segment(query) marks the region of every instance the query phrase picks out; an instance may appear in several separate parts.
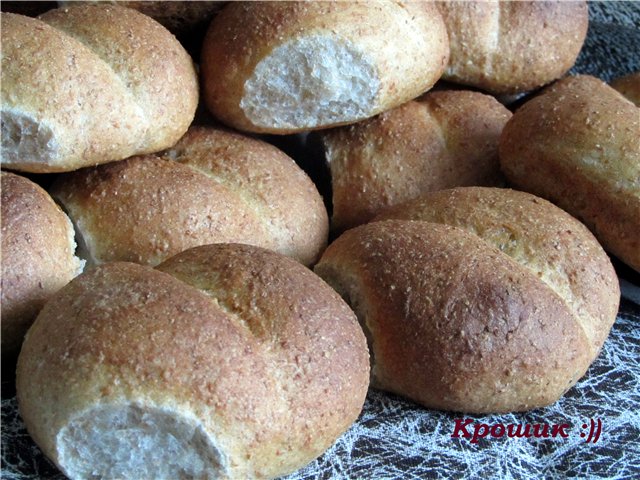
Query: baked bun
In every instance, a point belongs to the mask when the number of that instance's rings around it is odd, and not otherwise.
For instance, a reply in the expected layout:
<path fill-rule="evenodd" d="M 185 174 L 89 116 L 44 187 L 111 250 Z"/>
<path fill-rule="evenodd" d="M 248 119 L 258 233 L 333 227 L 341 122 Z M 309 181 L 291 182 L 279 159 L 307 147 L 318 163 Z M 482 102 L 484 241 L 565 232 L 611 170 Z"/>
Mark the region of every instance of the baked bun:
<path fill-rule="evenodd" d="M 588 10 L 586 1 L 446 1 L 436 3 L 442 14 L 449 36 L 451 53 L 449 64 L 443 76 L 446 80 L 476 87 L 495 94 L 512 94 L 532 90 L 563 76 L 574 64 L 585 40 L 588 26 Z"/>
<path fill-rule="evenodd" d="M 402 104 L 429 89 L 440 77 L 448 59 L 448 41 L 443 22 L 435 6 L 429 3 L 401 3 L 385 0 L 377 2 L 233 2 L 224 8 L 213 21 L 205 38 L 201 62 L 204 101 L 213 114 L 222 121 L 239 129 L 265 133 L 287 133 L 355 122 Z"/>
<path fill-rule="evenodd" d="M 165 149 L 177 142 L 187 129 L 193 119 L 198 100 L 197 76 L 191 59 L 173 35 L 152 19 L 134 10 L 113 6 L 87 4 L 52 10 L 36 19 L 13 14 L 2 14 L 2 162 L 10 168 L 30 172 L 61 172 Z"/>
<path fill-rule="evenodd" d="M 475 185 L 498 186 L 504 183 L 498 160 L 498 144 L 501 131 L 512 114 L 494 98 L 480 93 L 465 91 L 435 91 L 364 122 L 321 132 L 327 161 L 330 167 L 333 196 L 332 230 L 341 231 L 366 222 L 388 207 L 415 198 L 426 192 L 459 186 Z"/>
<path fill-rule="evenodd" d="M 636 72 L 622 77 L 617 78 L 610 82 L 610 86 L 619 92 L 638 107 L 640 107 L 640 72 Z"/>
<path fill-rule="evenodd" d="M 174 147 L 158 154 L 142 156 L 61 175 L 51 189 L 52 195 L 62 204 L 76 226 L 83 254 L 92 265 L 119 260 L 154 265 L 179 252 L 198 245 L 229 242 L 246 243 L 264 247 L 292 257 L 307 265 L 314 262 L 326 245 L 328 233 L 328 216 L 322 200 L 313 183 L 291 158 L 273 146 L 237 133 L 208 127 L 192 127 Z"/>
<path fill-rule="evenodd" d="M 26 178 L 6 172 L 1 172 L 1 272 L 1 348 L 3 358 L 14 358 L 19 351 L 25 333 L 48 298 L 82 271 L 83 263 L 74 255 L 76 247 L 72 223 L 41 187 Z"/>
<path fill-rule="evenodd" d="M 403 395 L 430 408 L 476 413 L 523 411 L 552 404 L 583 375 L 601 348 L 616 317 L 620 293 L 616 274 L 607 256 L 590 232 L 571 216 L 543 199 L 521 192 L 504 189 L 469 187 L 434 192 L 392 209 L 371 223 L 349 230 L 329 246 L 314 270 L 349 301 L 370 336 L 374 386 Z"/>
<path fill-rule="evenodd" d="M 48 302 L 27 335 L 17 368 L 17 393 L 21 416 L 37 445 L 71 478 L 175 479 L 180 478 L 268 478 L 286 474 L 305 465 L 331 445 L 355 421 L 364 403 L 369 377 L 369 361 L 365 337 L 350 309 L 331 288 L 298 262 L 262 249 L 243 245 L 216 244 L 191 249 L 154 268 L 118 261 L 94 268 L 77 278 Z"/>
<path fill-rule="evenodd" d="M 521 107 L 507 124 L 500 141 L 500 162 L 505 174 L 514 186 L 550 200 L 581 220 L 590 228 L 605 248 L 636 270 L 640 270 L 640 109 L 602 81 L 590 76 L 579 76 L 563 79 Z"/>

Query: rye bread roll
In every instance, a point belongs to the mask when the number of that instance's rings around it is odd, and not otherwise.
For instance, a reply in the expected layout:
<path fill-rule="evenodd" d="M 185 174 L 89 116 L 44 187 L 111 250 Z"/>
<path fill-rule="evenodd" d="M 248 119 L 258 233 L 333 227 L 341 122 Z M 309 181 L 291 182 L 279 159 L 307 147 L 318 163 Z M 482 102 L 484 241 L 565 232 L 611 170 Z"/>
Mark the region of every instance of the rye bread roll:
<path fill-rule="evenodd" d="M 211 243 L 237 242 L 261 246 L 292 257 L 307 265 L 312 264 L 326 245 L 328 234 L 328 216 L 322 200 L 313 183 L 291 158 L 273 146 L 237 133 L 209 127 L 192 127 L 174 147 L 155 155 L 140 156 L 59 176 L 50 192 L 64 207 L 76 226 L 83 257 L 93 264 L 119 260 L 154 265 L 179 252 L 195 246 Z"/>
<path fill-rule="evenodd" d="M 76 247 L 72 224 L 64 213 L 41 187 L 26 178 L 7 172 L 1 172 L 1 272 L 1 343 L 2 357 L 8 360 L 17 356 L 25 333 L 48 298 L 81 272 L 84 263 L 74 255 Z"/>
<path fill-rule="evenodd" d="M 499 186 L 504 184 L 498 160 L 498 144 L 501 132 L 511 113 L 494 98 L 480 93 L 467 91 L 434 91 L 371 119 L 359 123 L 322 132 L 326 160 L 330 167 L 333 199 L 332 230 L 339 231 L 367 222 L 386 208 L 417 197 L 426 192 L 459 186 Z"/>
<path fill-rule="evenodd" d="M 117 262 L 95 267 L 76 279 L 49 301 L 27 335 L 17 368 L 17 392 L 20 412 L 33 439 L 70 479 L 91 478 L 166 479 L 269 478 L 282 475 L 304 466 L 331 445 L 357 417 L 363 405 L 369 379 L 369 364 L 366 340 L 351 310 L 330 287 L 301 264 L 275 253 L 244 245 L 217 244 L 194 248 L 168 260 L 156 269 L 131 263 Z"/>
<path fill-rule="evenodd" d="M 440 77 L 448 59 L 448 43 L 445 29 L 437 9 L 430 3 L 401 3 L 385 0 L 377 2 L 233 2 L 224 8 L 212 22 L 203 46 L 201 62 L 204 101 L 212 113 L 222 121 L 236 128 L 255 132 L 280 134 L 321 128 L 358 121 L 399 105 L 419 95 L 431 87 Z"/>
<path fill-rule="evenodd" d="M 495 94 L 512 94 L 532 90 L 563 76 L 574 64 L 585 40 L 588 26 L 588 10 L 586 1 L 448 1 L 436 2 L 445 22 L 450 42 L 450 61 L 442 79 L 479 88 Z"/>
<path fill-rule="evenodd" d="M 13 14 L 2 14 L 2 163 L 10 168 L 30 172 L 60 172 L 162 150 L 176 143 L 185 132 L 193 119 L 198 101 L 198 81 L 192 60 L 174 36 L 154 20 L 136 11 L 117 6 L 86 4 L 51 10 L 36 19 Z"/>
<path fill-rule="evenodd" d="M 640 72 L 636 72 L 625 76 L 619 77 L 610 82 L 610 86 L 619 92 L 638 107 L 640 107 Z"/>
<path fill-rule="evenodd" d="M 405 396 L 430 408 L 476 413 L 523 411 L 552 404 L 583 375 L 599 352 L 616 317 L 620 293 L 617 278 L 608 257 L 586 227 L 551 203 L 526 193 L 503 189 L 469 187 L 433 192 L 391 210 L 367 224 L 348 231 L 329 246 L 314 269 L 350 303 L 370 338 L 373 386 Z"/>
<path fill-rule="evenodd" d="M 578 218 L 588 226 L 606 249 L 636 270 L 640 272 L 640 109 L 602 81 L 590 76 L 576 76 L 561 80 L 521 107 L 507 124 L 500 141 L 500 160 L 503 171 L 511 183 L 519 188 L 550 200 Z"/>

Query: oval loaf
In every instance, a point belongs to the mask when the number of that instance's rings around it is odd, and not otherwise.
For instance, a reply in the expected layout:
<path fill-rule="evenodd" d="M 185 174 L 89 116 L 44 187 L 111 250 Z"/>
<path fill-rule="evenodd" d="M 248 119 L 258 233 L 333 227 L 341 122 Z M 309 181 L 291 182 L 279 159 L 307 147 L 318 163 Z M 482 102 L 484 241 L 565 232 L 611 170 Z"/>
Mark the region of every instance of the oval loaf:
<path fill-rule="evenodd" d="M 237 133 L 208 127 L 192 127 L 174 147 L 155 155 L 142 156 L 61 175 L 51 189 L 51 193 L 64 207 L 75 224 L 84 256 L 93 264 L 119 260 L 154 265 L 179 252 L 195 246 L 211 243 L 236 242 L 257 245 L 288 255 L 306 264 L 312 264 L 326 245 L 328 233 L 327 213 L 321 198 L 313 183 L 291 158 L 273 146 Z"/>
<path fill-rule="evenodd" d="M 506 125 L 501 138 L 499 152 L 501 167 L 511 183 L 521 189 L 548 199 L 578 218 L 588 226 L 606 249 L 636 270 L 640 272 L 640 109 L 602 81 L 591 76 L 575 76 L 561 80 L 521 107 Z"/>
<path fill-rule="evenodd" d="M 351 310 L 329 286 L 299 263 L 275 253 L 244 245 L 217 244 L 192 249 L 168 260 L 156 269 L 131 263 L 115 262 L 90 269 L 58 293 L 45 307 L 28 333 L 18 362 L 17 387 L 20 412 L 34 441 L 71 479 L 91 478 L 166 479 L 273 478 L 300 468 L 327 449 L 356 419 L 363 405 L 369 380 L 369 363 L 366 340 Z"/>
<path fill-rule="evenodd" d="M 83 263 L 74 255 L 76 247 L 72 224 L 64 213 L 41 187 L 26 178 L 7 172 L 1 172 L 1 268 L 1 322 L 2 358 L 13 358 L 19 351 L 25 333 L 48 298 L 82 271 Z"/>
<path fill-rule="evenodd" d="M 598 353 L 616 317 L 620 294 L 617 278 L 608 257 L 586 227 L 551 203 L 526 193 L 503 189 L 469 187 L 435 192 L 393 208 L 370 223 L 348 231 L 329 246 L 314 269 L 350 303 L 370 337 L 374 386 L 406 396 L 430 408 L 477 413 L 523 411 L 552 404 L 583 375 Z"/>
<path fill-rule="evenodd" d="M 2 14 L 2 163 L 13 169 L 32 172 L 53 172 L 74 170 L 82 167 L 126 158 L 133 155 L 154 152 L 170 147 L 184 134 L 193 119 L 198 100 L 198 82 L 192 60 L 174 36 L 154 20 L 134 10 L 116 6 L 86 4 L 51 10 L 36 19 L 13 14 Z"/>
<path fill-rule="evenodd" d="M 437 9 L 430 3 L 402 3 L 384 0 L 377 2 L 233 2 L 224 8 L 213 21 L 205 39 L 201 63 L 204 101 L 212 113 L 222 121 L 238 129 L 268 133 L 285 133 L 351 123 L 374 115 L 416 97 L 431 87 L 440 77 L 448 58 L 448 42 L 445 29 Z"/>
<path fill-rule="evenodd" d="M 432 91 L 421 97 L 366 121 L 321 132 L 326 158 L 330 168 L 333 197 L 332 231 L 340 231 L 367 222 L 386 208 L 417 197 L 426 192 L 459 186 L 475 185 L 498 186 L 504 183 L 498 160 L 498 143 L 502 129 L 512 114 L 495 99 L 482 93 L 466 91 Z"/>

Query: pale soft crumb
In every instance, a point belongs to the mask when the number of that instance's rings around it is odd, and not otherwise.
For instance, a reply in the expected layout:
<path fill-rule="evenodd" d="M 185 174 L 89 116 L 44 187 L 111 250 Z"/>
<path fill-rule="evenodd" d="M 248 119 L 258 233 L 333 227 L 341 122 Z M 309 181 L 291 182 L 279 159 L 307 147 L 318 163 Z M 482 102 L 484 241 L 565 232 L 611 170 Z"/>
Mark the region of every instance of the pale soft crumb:
<path fill-rule="evenodd" d="M 70 478 L 152 478 L 157 480 L 192 479 L 213 479 L 224 475 L 226 461 L 211 438 L 197 421 L 172 410 L 130 403 L 125 404 L 97 406 L 85 412 L 66 425 L 57 436 L 57 452 L 59 465 Z"/>
<path fill-rule="evenodd" d="M 40 122 L 29 115 L 10 110 L 1 110 L 2 164 L 43 164 L 48 165 L 55 164 L 59 156 L 59 146 L 52 129 L 44 122 Z"/>
<path fill-rule="evenodd" d="M 258 126 L 276 128 L 308 128 L 365 118 L 370 115 L 374 107 L 380 84 L 377 72 L 371 61 L 349 42 L 324 35 L 312 35 L 284 43 L 276 48 L 256 66 L 253 74 L 244 85 L 244 95 L 239 105 L 249 120 Z"/>

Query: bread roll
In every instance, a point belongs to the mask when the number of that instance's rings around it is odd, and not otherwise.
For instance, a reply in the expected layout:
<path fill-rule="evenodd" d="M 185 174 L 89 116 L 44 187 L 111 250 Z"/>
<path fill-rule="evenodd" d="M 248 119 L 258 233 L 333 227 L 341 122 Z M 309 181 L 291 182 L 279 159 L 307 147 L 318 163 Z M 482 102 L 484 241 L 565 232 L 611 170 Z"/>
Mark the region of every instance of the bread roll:
<path fill-rule="evenodd" d="M 352 312 L 336 293 L 310 271 L 293 260 L 256 247 L 218 244 L 195 248 L 163 263 L 157 270 L 136 264 L 116 262 L 91 269 L 63 289 L 46 305 L 28 334 L 17 364 L 17 392 L 20 412 L 31 435 L 44 452 L 72 479 L 89 478 L 169 479 L 272 478 L 298 469 L 326 450 L 355 420 L 362 408 L 368 385 L 369 366 L 366 340 Z"/>
<path fill-rule="evenodd" d="M 582 220 L 592 231 L 605 248 L 636 270 L 640 270 L 640 109 L 602 81 L 590 76 L 578 76 L 565 79 L 552 86 L 541 95 L 524 104 L 507 124 L 500 141 L 500 162 L 506 176 L 517 187 L 548 199 Z"/>
<path fill-rule="evenodd" d="M 455 82 L 476 87 L 495 94 L 510 94 L 532 90 L 563 76 L 574 64 L 585 40 L 588 24 L 588 10 L 586 1 L 495 1 L 451 1 L 437 2 L 447 28 L 451 51 L 450 62 L 442 78 Z"/>
<path fill-rule="evenodd" d="M 135 157 L 122 161 L 61 175 L 51 189 L 52 194 L 64 207 L 76 225 L 85 257 L 93 264 L 119 260 L 156 265 L 170 256 L 194 246 L 210 243 L 229 242 L 249 243 L 271 249 L 292 257 L 308 265 L 315 261 L 326 244 L 328 233 L 328 218 L 322 199 L 311 181 L 292 159 L 271 145 L 240 134 L 212 128 L 193 127 L 174 147 L 159 154 Z"/>
<path fill-rule="evenodd" d="M 322 138 L 331 174 L 333 201 L 332 229 L 339 231 L 367 222 L 387 207 L 404 202 L 427 192 L 456 186 L 475 185 L 497 186 L 503 184 L 498 158 L 498 143 L 501 132 L 511 113 L 496 100 L 484 94 L 467 91 L 438 91 L 428 93 L 416 101 L 412 101 L 364 122 L 323 132 Z"/>
<path fill-rule="evenodd" d="M 125 158 L 132 155 L 154 152 L 170 147 L 184 134 L 193 119 L 198 100 L 197 76 L 191 59 L 173 35 L 152 19 L 133 10 L 115 6 L 86 4 L 52 10 L 35 19 L 13 14 L 2 14 L 2 163 L 11 168 L 31 172 L 60 172 Z"/>
<path fill-rule="evenodd" d="M 632 74 L 627 75 L 614 79 L 610 84 L 610 86 L 619 92 L 638 107 L 640 107 L 640 71 Z"/>
<path fill-rule="evenodd" d="M 74 255 L 76 247 L 72 223 L 41 187 L 26 178 L 6 172 L 1 172 L 1 271 L 1 350 L 4 359 L 14 359 L 19 351 L 24 335 L 47 299 L 82 271 L 83 263 Z"/>
<path fill-rule="evenodd" d="M 377 2 L 233 2 L 224 8 L 213 21 L 205 39 L 201 62 L 204 100 L 213 114 L 225 123 L 248 131 L 279 134 L 356 122 L 406 102 L 430 88 L 440 77 L 448 58 L 448 43 L 445 29 L 437 9 L 430 3 L 398 3 L 385 0 Z"/>
<path fill-rule="evenodd" d="M 588 230 L 574 218 L 546 201 L 525 193 L 504 189 L 469 187 L 434 192 L 390 210 L 366 225 L 349 230 L 330 245 L 314 269 L 350 303 L 370 337 L 374 386 L 403 395 L 430 408 L 476 413 L 523 411 L 552 404 L 583 375 L 598 353 L 616 317 L 620 293 L 616 274 L 606 254 Z"/>

